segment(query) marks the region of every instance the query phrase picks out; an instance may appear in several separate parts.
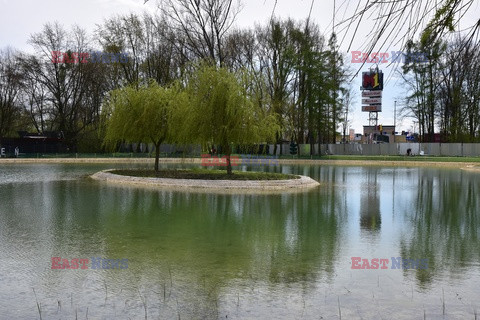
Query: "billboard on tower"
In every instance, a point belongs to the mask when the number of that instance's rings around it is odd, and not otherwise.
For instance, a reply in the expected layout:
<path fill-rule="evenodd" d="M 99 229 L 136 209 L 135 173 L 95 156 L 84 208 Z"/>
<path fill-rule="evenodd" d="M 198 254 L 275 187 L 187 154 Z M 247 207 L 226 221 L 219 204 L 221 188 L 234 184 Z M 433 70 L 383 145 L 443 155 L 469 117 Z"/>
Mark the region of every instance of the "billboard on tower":
<path fill-rule="evenodd" d="M 362 112 L 382 112 L 382 105 L 380 104 L 374 104 L 370 105 L 362 105 Z"/>
<path fill-rule="evenodd" d="M 382 112 L 382 101 L 383 79 L 383 73 L 377 69 L 376 71 L 362 72 L 362 88 L 361 86 L 362 94 L 362 112 Z"/>
<path fill-rule="evenodd" d="M 379 71 L 373 71 L 369 72 L 363 72 L 362 75 L 362 89 L 365 90 L 383 90 L 383 72 Z"/>

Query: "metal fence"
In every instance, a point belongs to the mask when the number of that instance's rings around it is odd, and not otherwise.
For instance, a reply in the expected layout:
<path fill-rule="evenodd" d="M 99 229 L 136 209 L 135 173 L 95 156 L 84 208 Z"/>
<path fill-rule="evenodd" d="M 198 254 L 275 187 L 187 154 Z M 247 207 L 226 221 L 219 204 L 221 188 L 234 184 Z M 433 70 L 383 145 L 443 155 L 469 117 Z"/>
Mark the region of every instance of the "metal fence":
<path fill-rule="evenodd" d="M 385 143 L 383 144 L 321 144 L 320 149 L 321 155 L 344 155 L 391 156 L 406 155 L 409 148 L 412 155 L 441 156 L 450 156 L 471 157 L 480 156 L 480 143 Z M 299 145 L 300 156 L 307 156 L 311 155 L 311 149 L 310 145 Z M 282 155 L 290 155 L 290 149 L 288 144 L 282 145 Z M 313 155 L 319 156 L 318 144 L 314 145 Z M 280 155 L 280 149 L 277 145 L 277 155 Z M 270 151 L 273 152 L 273 145 L 270 145 Z"/>
<path fill-rule="evenodd" d="M 411 155 L 417 155 L 440 156 L 462 156 L 469 157 L 480 156 L 480 143 L 384 143 L 380 144 L 321 144 L 320 149 L 320 155 L 346 155 L 389 156 L 406 155 L 408 149 L 411 149 Z M 163 144 L 160 149 L 162 154 L 175 155 L 189 155 L 200 156 L 202 150 L 200 146 L 193 145 L 182 147 L 167 144 Z M 124 148 L 124 152 L 154 152 L 155 147 L 151 144 L 130 144 Z M 290 155 L 290 144 L 277 145 L 276 155 Z M 307 156 L 311 155 L 311 146 L 308 144 L 302 144 L 298 146 L 301 156 Z M 318 157 L 319 153 L 318 144 L 313 145 L 313 155 Z M 267 154 L 273 155 L 274 151 L 274 145 L 269 145 Z"/>
<path fill-rule="evenodd" d="M 320 155 L 340 155 L 391 156 L 406 155 L 409 148 L 412 155 L 439 156 L 462 157 L 476 157 L 480 156 L 480 143 L 385 143 L 383 144 L 324 144 L 320 145 Z M 96 158 L 113 157 L 150 157 L 154 156 L 155 150 L 153 144 L 124 144 L 117 152 L 113 153 L 53 153 L 31 153 L 20 151 L 19 157 L 32 157 L 37 158 L 44 157 L 77 158 L 92 157 Z M 207 152 L 197 145 L 181 146 L 162 144 L 160 150 L 160 157 L 184 157 L 189 156 L 200 157 L 201 154 Z M 274 145 L 269 145 L 267 155 L 287 156 L 290 155 L 290 144 L 277 145 L 276 155 L 274 152 Z M 319 148 L 318 144 L 314 144 L 312 152 L 310 144 L 303 144 L 298 146 L 299 151 L 301 156 L 309 157 L 310 155 L 319 156 Z M 13 153 L 3 148 L 0 152 L 0 157 L 14 157 Z"/>

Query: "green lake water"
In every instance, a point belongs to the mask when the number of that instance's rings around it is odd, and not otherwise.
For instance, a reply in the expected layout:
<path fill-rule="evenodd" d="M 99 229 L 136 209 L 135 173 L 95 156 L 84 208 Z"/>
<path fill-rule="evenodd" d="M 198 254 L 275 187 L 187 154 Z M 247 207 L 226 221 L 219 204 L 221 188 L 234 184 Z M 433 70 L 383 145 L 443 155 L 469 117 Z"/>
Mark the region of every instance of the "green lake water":
<path fill-rule="evenodd" d="M 87 165 L 5 165 L 0 165 L 0 319 L 40 319 L 76 319 L 284 319 L 340 319 L 367 319 L 475 319 L 475 314 L 480 315 L 480 174 L 452 169 L 335 166 L 286 166 L 266 168 L 271 171 L 308 175 L 321 183 L 321 187 L 302 193 L 264 195 L 185 192 L 107 184 L 91 180 L 87 176 L 103 169 L 131 167 L 117 164 Z M 387 269 L 352 269 L 352 257 L 390 259 Z M 88 269 L 52 269 L 52 257 L 67 259 L 89 259 Z M 392 269 L 392 257 L 406 259 L 428 259 L 427 269 Z M 93 269 L 92 258 L 113 259 L 128 259 L 128 269 Z"/>

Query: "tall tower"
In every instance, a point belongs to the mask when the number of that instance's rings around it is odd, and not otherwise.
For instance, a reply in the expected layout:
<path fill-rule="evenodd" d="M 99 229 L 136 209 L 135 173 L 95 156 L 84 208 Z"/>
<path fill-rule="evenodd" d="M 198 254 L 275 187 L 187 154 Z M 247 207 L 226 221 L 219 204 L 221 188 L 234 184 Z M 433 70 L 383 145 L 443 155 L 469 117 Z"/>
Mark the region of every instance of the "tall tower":
<path fill-rule="evenodd" d="M 378 113 L 382 111 L 382 102 L 383 80 L 383 73 L 380 69 L 379 71 L 378 66 L 374 69 L 370 69 L 370 71 L 362 73 L 362 85 L 360 89 L 362 90 L 362 112 L 369 112 L 369 126 L 374 128 L 374 132 L 378 126 Z"/>

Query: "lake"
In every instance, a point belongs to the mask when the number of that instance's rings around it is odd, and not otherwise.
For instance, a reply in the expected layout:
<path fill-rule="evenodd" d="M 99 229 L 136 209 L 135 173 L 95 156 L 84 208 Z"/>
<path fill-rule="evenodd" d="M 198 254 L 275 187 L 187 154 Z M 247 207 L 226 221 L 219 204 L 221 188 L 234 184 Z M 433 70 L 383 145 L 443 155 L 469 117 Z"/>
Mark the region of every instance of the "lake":
<path fill-rule="evenodd" d="M 2 164 L 0 168 L 0 319 L 134 319 L 375 319 L 473 319 L 480 311 L 480 174 L 454 169 L 425 168 L 287 165 L 266 168 L 270 171 L 307 175 L 320 182 L 321 187 L 301 193 L 267 194 L 222 194 L 175 191 L 107 184 L 90 180 L 87 176 L 103 169 L 132 167 L 125 164 Z"/>

